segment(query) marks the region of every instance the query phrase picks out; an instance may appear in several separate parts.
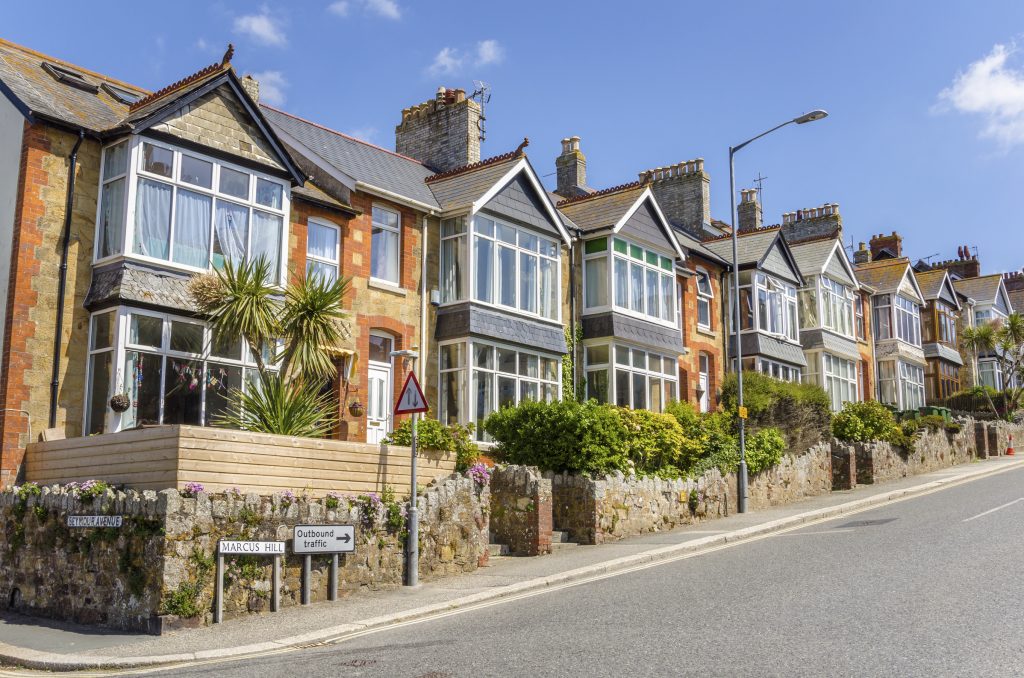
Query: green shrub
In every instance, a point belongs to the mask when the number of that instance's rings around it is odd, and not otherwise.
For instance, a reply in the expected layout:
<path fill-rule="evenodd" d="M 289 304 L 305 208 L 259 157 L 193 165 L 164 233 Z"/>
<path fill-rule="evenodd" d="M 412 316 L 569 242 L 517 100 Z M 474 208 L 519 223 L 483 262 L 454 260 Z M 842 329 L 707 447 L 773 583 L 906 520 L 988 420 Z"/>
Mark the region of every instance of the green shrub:
<path fill-rule="evenodd" d="M 926 429 L 933 432 L 944 430 L 946 426 L 946 419 L 940 415 L 923 415 L 916 423 L 919 429 Z"/>
<path fill-rule="evenodd" d="M 803 451 L 829 436 L 832 415 L 830 398 L 822 388 L 815 385 L 782 381 L 757 372 L 745 371 L 743 375 L 744 389 L 744 404 L 748 411 L 748 428 L 753 433 L 766 428 L 776 428 L 783 432 L 788 450 Z M 738 404 L 738 381 L 736 373 L 730 373 L 725 378 L 722 389 L 722 402 L 725 411 L 735 417 Z"/>
<path fill-rule="evenodd" d="M 681 475 L 699 476 L 712 468 L 718 468 L 724 474 L 735 470 L 739 462 L 737 438 L 733 432 L 734 424 L 733 419 L 724 413 L 699 414 L 691 404 L 680 402 L 670 402 L 665 411 L 674 416 L 681 426 L 685 440 L 680 460 Z"/>
<path fill-rule="evenodd" d="M 878 401 L 866 401 L 862 402 L 847 402 L 841 411 L 833 417 L 832 434 L 840 440 L 850 442 L 864 442 L 874 440 L 881 440 L 899 444 L 902 440 L 902 432 L 892 412 Z"/>
<path fill-rule="evenodd" d="M 419 447 L 447 454 L 455 452 L 456 458 L 456 470 L 461 473 L 465 471 L 476 462 L 479 456 L 479 449 L 472 437 L 473 426 L 455 424 L 448 426 L 433 418 L 427 415 L 419 419 L 417 425 L 417 439 Z M 411 428 L 411 418 L 407 418 L 400 423 L 391 434 L 385 438 L 385 443 L 397 445 L 410 446 L 412 441 Z"/>
<path fill-rule="evenodd" d="M 515 407 L 502 408 L 488 416 L 483 426 L 497 443 L 496 452 L 503 461 L 514 464 L 535 465 L 545 470 L 600 474 L 616 471 L 628 471 L 628 450 L 627 431 L 617 407 L 592 401 L 580 402 L 566 400 L 550 403 L 526 401 Z"/>
<path fill-rule="evenodd" d="M 678 476 L 682 458 L 683 447 L 687 441 L 677 420 L 670 414 L 660 414 L 645 410 L 622 409 L 619 413 L 627 433 L 627 456 L 638 474 L 651 473 L 659 473 Z M 689 462 L 682 465 L 688 468 Z"/>
<path fill-rule="evenodd" d="M 757 432 L 746 441 L 745 452 L 749 474 L 755 474 L 779 463 L 786 448 L 786 442 L 780 431 L 775 428 L 767 428 Z"/>

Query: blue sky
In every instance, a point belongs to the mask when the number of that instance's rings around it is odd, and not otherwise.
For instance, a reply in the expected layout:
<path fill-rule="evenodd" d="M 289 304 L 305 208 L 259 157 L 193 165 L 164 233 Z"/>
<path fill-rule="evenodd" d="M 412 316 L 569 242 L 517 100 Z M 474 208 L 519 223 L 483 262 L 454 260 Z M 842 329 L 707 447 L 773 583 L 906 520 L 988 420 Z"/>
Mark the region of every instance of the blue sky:
<path fill-rule="evenodd" d="M 552 173 L 562 136 L 581 135 L 591 185 L 600 188 L 634 180 L 640 170 L 703 156 L 712 179 L 713 216 L 729 220 L 727 147 L 812 108 L 827 108 L 830 118 L 802 127 L 791 126 L 745 149 L 737 158 L 737 188 L 748 187 L 758 172 L 764 176 L 765 221 L 779 222 L 781 212 L 839 202 L 848 241 L 898 229 L 910 257 L 953 257 L 959 244 L 978 248 L 986 272 L 1014 270 L 1024 265 L 1020 192 L 1024 180 L 1024 56 L 1015 46 L 1024 26 L 1024 3 L 1012 1 L 919 3 L 862 1 L 854 3 L 808 2 L 477 2 L 390 0 L 133 3 L 98 2 L 85 13 L 78 2 L 49 1 L 46 22 L 32 3 L 4 3 L 0 11 L 1 36 L 147 88 L 158 88 L 220 58 L 228 41 L 236 44 L 235 69 L 261 75 L 264 95 L 289 111 L 390 148 L 401 108 L 429 99 L 438 85 L 472 88 L 474 78 L 492 85 L 484 156 L 513 150 L 525 135 L 532 141 L 527 153 L 540 174 Z"/>

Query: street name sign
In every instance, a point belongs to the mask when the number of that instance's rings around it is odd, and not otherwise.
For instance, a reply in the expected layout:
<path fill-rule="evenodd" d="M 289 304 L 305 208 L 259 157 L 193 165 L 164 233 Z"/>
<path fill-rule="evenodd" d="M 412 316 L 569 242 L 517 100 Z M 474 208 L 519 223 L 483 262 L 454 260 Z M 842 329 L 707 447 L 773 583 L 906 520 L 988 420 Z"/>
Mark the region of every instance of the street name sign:
<path fill-rule="evenodd" d="M 298 554 L 320 554 L 351 553 L 355 552 L 355 529 L 353 525 L 299 525 L 294 528 L 293 553 Z"/>
<path fill-rule="evenodd" d="M 400 394 L 394 410 L 394 414 L 407 414 L 427 412 L 429 408 L 427 401 L 419 384 L 414 372 L 410 371 Z"/>
<path fill-rule="evenodd" d="M 109 527 L 114 528 L 118 528 L 122 527 L 123 521 L 123 517 L 119 515 L 114 516 L 106 515 L 69 516 L 67 518 L 67 526 L 73 528 L 84 528 L 99 527 L 104 528 Z"/>
<path fill-rule="evenodd" d="M 285 554 L 285 542 L 281 541 L 250 541 L 220 540 L 218 553 L 222 555 L 259 555 L 276 556 Z"/>

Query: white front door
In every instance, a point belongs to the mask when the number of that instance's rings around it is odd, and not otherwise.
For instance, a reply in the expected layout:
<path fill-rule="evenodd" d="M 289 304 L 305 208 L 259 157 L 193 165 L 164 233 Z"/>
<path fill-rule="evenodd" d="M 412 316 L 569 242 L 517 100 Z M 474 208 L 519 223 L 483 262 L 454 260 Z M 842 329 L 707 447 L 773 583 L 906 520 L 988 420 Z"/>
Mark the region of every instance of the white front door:
<path fill-rule="evenodd" d="M 710 369 L 708 356 L 702 352 L 699 356 L 699 390 L 701 391 L 699 404 L 701 412 L 709 412 L 710 410 L 709 378 Z"/>
<path fill-rule="evenodd" d="M 391 414 L 392 409 L 391 396 L 392 392 L 391 377 L 391 366 L 384 364 L 370 362 L 368 368 L 368 401 L 366 409 L 367 425 L 367 442 L 371 444 L 378 444 L 390 432 L 392 419 Z"/>

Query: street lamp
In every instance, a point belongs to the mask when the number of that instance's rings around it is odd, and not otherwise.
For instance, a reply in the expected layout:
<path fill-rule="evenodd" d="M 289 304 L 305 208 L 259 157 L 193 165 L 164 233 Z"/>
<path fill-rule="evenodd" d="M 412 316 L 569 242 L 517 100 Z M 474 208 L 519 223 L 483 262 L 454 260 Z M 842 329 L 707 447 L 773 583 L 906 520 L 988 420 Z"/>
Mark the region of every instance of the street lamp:
<path fill-rule="evenodd" d="M 829 114 L 820 108 L 780 124 L 729 149 L 730 195 L 731 206 L 734 285 L 732 302 L 734 306 L 733 329 L 735 340 L 735 356 L 736 360 L 738 405 L 741 413 L 744 405 L 743 388 L 742 352 L 740 334 L 741 321 L 740 310 L 740 282 L 738 252 L 738 226 L 736 210 L 735 193 L 734 157 L 737 152 L 751 143 L 790 124 L 803 124 L 825 118 Z M 739 445 L 740 457 L 738 473 L 738 485 L 737 508 L 739 513 L 746 513 L 748 481 L 745 454 L 745 416 L 740 416 L 739 421 Z"/>
<path fill-rule="evenodd" d="M 418 520 L 417 497 L 417 425 L 418 413 L 411 413 L 411 445 L 410 502 L 408 512 L 407 562 L 406 586 L 418 586 Z M 391 351 L 390 358 L 408 358 L 411 362 L 410 371 L 415 372 L 415 363 L 419 356 L 418 351 L 412 350 Z"/>

